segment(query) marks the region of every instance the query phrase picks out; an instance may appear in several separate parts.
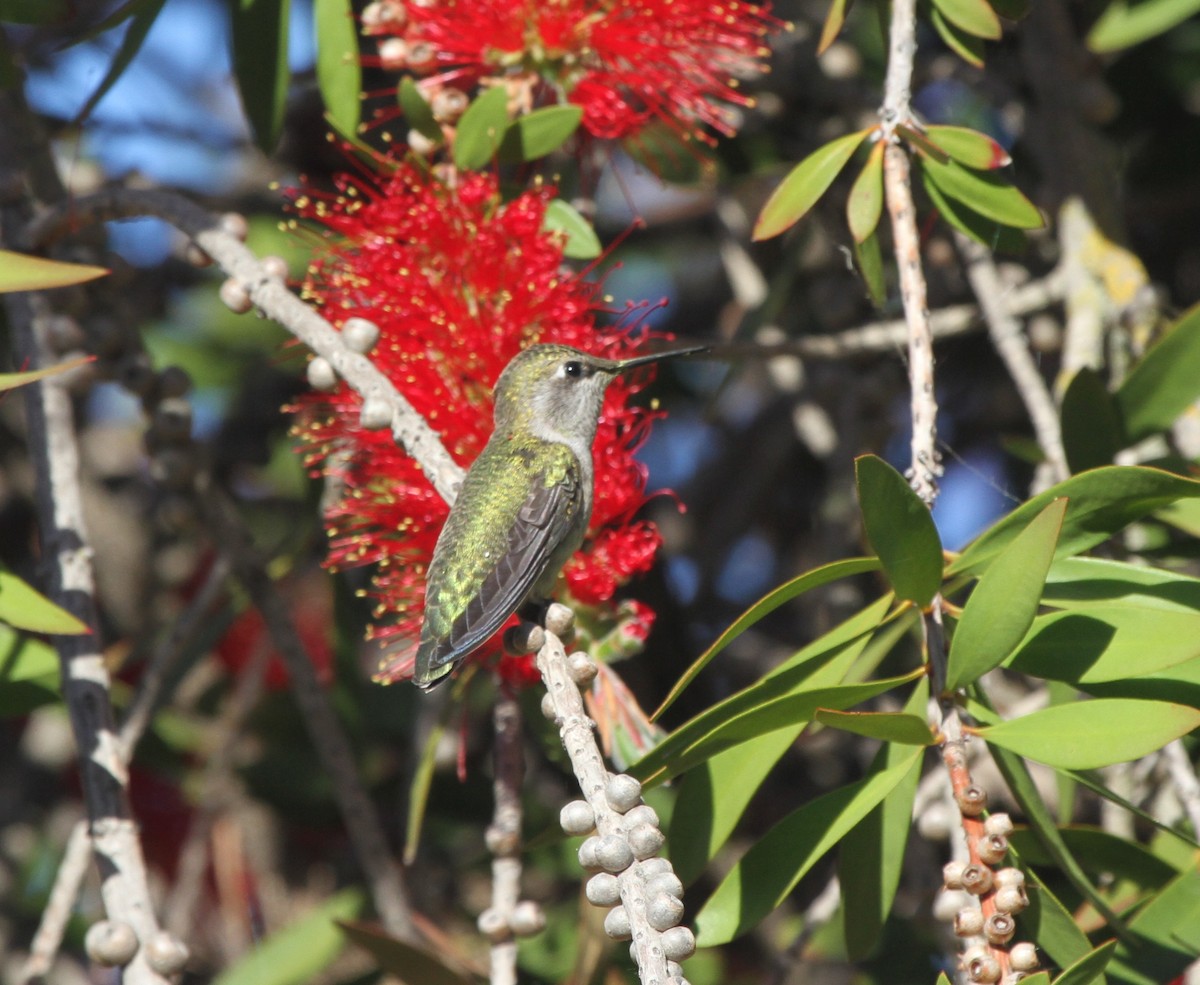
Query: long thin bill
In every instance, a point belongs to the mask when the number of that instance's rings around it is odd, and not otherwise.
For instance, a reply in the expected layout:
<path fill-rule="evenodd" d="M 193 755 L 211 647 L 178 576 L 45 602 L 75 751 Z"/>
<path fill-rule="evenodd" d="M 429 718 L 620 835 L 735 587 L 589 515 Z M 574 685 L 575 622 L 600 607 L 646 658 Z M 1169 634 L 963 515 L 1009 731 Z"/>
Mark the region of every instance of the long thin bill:
<path fill-rule="evenodd" d="M 666 359 L 708 351 L 712 347 L 708 345 L 695 346 L 672 349 L 650 354 L 635 357 L 617 362 L 617 372 L 623 372 L 639 366 L 657 362 Z"/>

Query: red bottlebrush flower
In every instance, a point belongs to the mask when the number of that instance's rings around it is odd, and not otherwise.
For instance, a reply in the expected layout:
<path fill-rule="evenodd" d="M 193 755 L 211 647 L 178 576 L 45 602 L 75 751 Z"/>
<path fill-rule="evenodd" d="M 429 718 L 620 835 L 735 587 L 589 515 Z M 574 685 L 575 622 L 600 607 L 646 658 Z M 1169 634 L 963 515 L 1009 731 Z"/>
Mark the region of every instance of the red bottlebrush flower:
<path fill-rule="evenodd" d="M 568 0 L 551 4 L 525 0 L 382 0 L 373 16 L 364 18 L 369 33 L 403 38 L 408 58 L 386 57 L 381 62 L 388 68 L 403 67 L 434 82 L 462 87 L 503 79 L 550 102 L 568 101 L 583 108 L 583 128 L 596 137 L 617 139 L 635 134 L 656 118 L 678 133 L 712 142 L 706 127 L 731 136 L 735 128 L 731 107 L 753 104 L 738 88 L 738 77 L 764 71 L 765 35 L 779 25 L 766 8 L 733 0 Z"/>
<path fill-rule="evenodd" d="M 327 252 L 310 266 L 304 293 L 338 326 L 354 316 L 372 320 L 381 331 L 372 359 L 440 435 L 452 456 L 465 467 L 476 457 L 492 431 L 491 387 L 511 358 L 533 342 L 560 342 L 616 359 L 630 355 L 635 347 L 625 332 L 597 327 L 598 286 L 563 269 L 563 241 L 541 228 L 552 190 L 545 187 L 504 203 L 493 176 L 462 174 L 452 186 L 413 165 L 401 164 L 377 186 L 343 176 L 336 198 L 300 193 L 293 204 L 300 215 L 318 220 L 333 233 Z M 448 509 L 411 458 L 395 444 L 389 431 L 364 431 L 359 424 L 361 398 L 344 384 L 334 392 L 304 397 L 296 430 L 307 444 L 306 463 L 342 483 L 341 499 L 327 511 L 331 565 L 338 568 L 374 564 L 375 638 L 415 640 L 420 628 L 426 569 Z M 593 603 L 609 600 L 618 584 L 649 565 L 659 540 L 651 524 L 630 522 L 645 497 L 645 470 L 632 456 L 654 414 L 628 404 L 650 375 L 633 379 L 618 379 L 608 389 L 595 446 L 596 486 L 589 545 L 572 560 L 570 584 L 580 599 Z M 378 679 L 393 680 L 411 673 L 411 667 L 382 667 Z M 482 652 L 499 651 L 499 635 Z"/>

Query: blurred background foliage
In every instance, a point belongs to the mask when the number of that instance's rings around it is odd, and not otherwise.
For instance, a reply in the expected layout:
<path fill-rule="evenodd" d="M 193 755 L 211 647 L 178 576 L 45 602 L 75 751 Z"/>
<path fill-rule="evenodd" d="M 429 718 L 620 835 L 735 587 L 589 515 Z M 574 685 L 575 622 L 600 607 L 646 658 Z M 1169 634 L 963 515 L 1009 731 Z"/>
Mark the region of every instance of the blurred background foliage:
<path fill-rule="evenodd" d="M 644 655 L 619 669 L 646 707 L 654 707 L 685 668 L 749 603 L 794 574 L 863 550 L 851 471 L 854 455 L 874 450 L 902 469 L 907 460 L 907 377 L 899 348 L 835 359 L 756 358 L 750 348 L 731 364 L 670 366 L 653 392 L 669 412 L 640 452 L 657 495 L 646 507 L 667 538 L 661 564 L 627 591 L 659 613 Z M 291 960 L 264 968 L 239 961 L 323 905 L 346 917 L 360 911 L 361 897 L 332 894 L 361 881 L 324 776 L 259 620 L 236 595 L 225 595 L 216 616 L 189 638 L 176 700 L 157 717 L 132 770 L 132 792 L 157 890 L 171 900 L 181 851 L 202 812 L 213 857 L 194 899 L 177 902 L 190 917 L 191 983 L 374 982 L 380 977 L 370 956 L 319 933 L 329 912 L 284 943 Z M 849 173 L 793 235 L 747 247 L 745 230 L 782 174 L 821 142 L 874 121 L 884 66 L 880 3 L 856 3 L 841 39 L 815 57 L 826 3 L 784 0 L 774 10 L 794 27 L 774 37 L 773 73 L 751 83 L 757 100 L 736 138 L 719 143 L 713 173 L 684 162 L 668 187 L 615 149 L 596 189 L 597 226 L 604 237 L 625 236 L 602 273 L 615 311 L 628 299 L 669 300 L 650 323 L 682 337 L 765 344 L 825 336 L 900 313 L 895 290 L 877 314 L 849 263 L 842 209 Z M 276 146 L 266 155 L 252 138 L 231 71 L 230 4 L 221 0 L 137 0 L 110 4 L 2 0 L 0 14 L 8 52 L 24 73 L 27 97 L 52 133 L 60 170 L 75 195 L 114 180 L 185 189 L 216 210 L 246 213 L 254 250 L 286 257 L 295 278 L 305 267 L 313 241 L 283 226 L 281 186 L 324 181 L 346 161 L 329 140 L 315 81 L 314 14 L 306 0 L 290 4 L 286 102 Z M 972 126 L 994 135 L 1015 157 L 1011 178 L 1052 218 L 1068 195 L 1080 195 L 1103 230 L 1142 260 L 1165 313 L 1200 301 L 1200 21 L 1158 0 L 1163 29 L 1126 49 L 1114 3 L 1037 0 L 975 69 L 952 55 L 931 28 L 922 27 L 913 101 L 927 120 Z M 109 223 L 114 283 L 155 364 L 177 364 L 193 377 L 194 434 L 218 481 L 235 492 L 351 736 L 361 771 L 399 851 L 415 761 L 443 712 L 409 687 L 378 688 L 364 677 L 362 573 L 331 577 L 321 569 L 320 485 L 304 476 L 281 408 L 303 387 L 303 356 L 270 321 L 231 314 L 217 299 L 217 277 L 182 262 L 180 241 L 159 221 Z M 149 475 L 140 405 L 115 383 L 99 383 L 81 397 L 88 513 L 96 549 L 107 655 L 126 701 L 149 651 L 201 587 L 214 552 L 195 522 Z M 71 825 L 81 814 L 68 722 L 46 681 L 42 698 L 0 722 L 0 979 L 14 981 Z M 930 982 L 947 933 L 929 914 L 942 863 L 938 846 L 915 839 L 907 879 L 875 960 L 844 966 L 839 919 L 804 934 L 804 913 L 832 871 L 823 863 L 755 933 L 687 962 L 693 984 L 784 981 Z M 1032 474 L 1026 413 L 980 327 L 938 344 L 939 429 L 948 465 L 934 519 L 952 550 L 1025 497 Z M 409 875 L 417 907 L 464 955 L 482 956 L 473 918 L 488 904 L 490 686 L 476 686 L 443 728 L 421 842 Z M 575 849 L 554 828 L 559 805 L 572 797 L 557 739 L 530 701 L 527 793 L 525 894 L 547 906 L 548 930 L 521 946 L 528 981 L 632 981 L 623 945 L 601 962 L 594 913 L 581 903 Z M 864 604 L 879 583 L 873 574 L 839 583 L 778 609 L 738 639 L 667 715 L 668 728 L 732 692 Z M 828 728 L 797 742 L 749 807 L 730 852 L 755 839 L 795 804 L 861 775 L 868 764 L 860 744 Z M 37 577 L 31 482 L 15 401 L 0 402 L 0 564 L 32 580 Z M 972 300 L 945 227 L 925 227 L 931 309 Z M 1001 269 L 1013 287 L 1045 275 L 1061 257 L 1053 230 L 1035 235 Z M 81 935 L 100 907 L 91 882 L 52 981 L 85 983 Z M 1028 331 L 1047 379 L 1055 377 L 1063 314 L 1054 307 L 1033 316 Z M 258 659 L 269 659 L 261 695 L 238 723 L 227 718 L 233 684 Z M 210 771 L 211 754 L 235 736 L 225 769 Z M 663 788 L 651 802 L 667 822 L 674 793 Z M 366 93 L 387 85 L 377 70 L 367 70 Z M 99 101 L 91 100 L 121 61 L 123 68 Z M 724 860 L 691 891 L 700 899 Z M 1105 16 L 1101 44 L 1087 40 Z M 145 35 L 130 58 L 131 32 Z"/>

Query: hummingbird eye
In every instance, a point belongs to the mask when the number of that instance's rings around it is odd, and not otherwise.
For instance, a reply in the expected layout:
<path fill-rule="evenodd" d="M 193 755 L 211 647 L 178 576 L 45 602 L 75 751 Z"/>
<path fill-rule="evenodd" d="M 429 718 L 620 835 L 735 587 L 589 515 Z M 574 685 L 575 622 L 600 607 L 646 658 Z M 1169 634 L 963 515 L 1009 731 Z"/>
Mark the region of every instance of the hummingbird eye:
<path fill-rule="evenodd" d="M 564 363 L 562 369 L 564 374 L 570 378 L 580 378 L 583 374 L 583 366 L 581 362 L 574 360 Z"/>

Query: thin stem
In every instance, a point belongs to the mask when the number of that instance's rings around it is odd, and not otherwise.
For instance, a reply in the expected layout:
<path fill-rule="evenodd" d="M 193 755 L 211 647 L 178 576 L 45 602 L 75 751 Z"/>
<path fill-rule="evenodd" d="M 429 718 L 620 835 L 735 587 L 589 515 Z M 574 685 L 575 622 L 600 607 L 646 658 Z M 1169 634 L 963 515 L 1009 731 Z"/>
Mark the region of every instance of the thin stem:
<path fill-rule="evenodd" d="M 488 832 L 488 842 L 493 851 L 492 872 L 492 912 L 497 921 L 509 926 L 520 897 L 522 866 L 521 862 L 522 788 L 525 769 L 520 705 L 510 691 L 501 684 L 493 712 L 494 734 L 493 760 L 495 772 L 493 784 L 494 801 L 493 820 Z M 492 942 L 490 953 L 490 985 L 517 985 L 517 946 L 515 936 L 510 934 Z"/>

